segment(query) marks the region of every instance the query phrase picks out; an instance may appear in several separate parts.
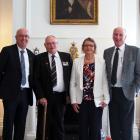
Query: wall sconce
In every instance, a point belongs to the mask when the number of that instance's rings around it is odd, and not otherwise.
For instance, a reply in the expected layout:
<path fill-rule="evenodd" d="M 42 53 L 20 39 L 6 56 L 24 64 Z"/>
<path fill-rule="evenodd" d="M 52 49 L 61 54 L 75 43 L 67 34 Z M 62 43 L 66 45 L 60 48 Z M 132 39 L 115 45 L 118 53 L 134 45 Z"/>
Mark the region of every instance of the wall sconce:
<path fill-rule="evenodd" d="M 37 55 L 39 54 L 39 50 L 36 46 L 35 49 L 33 51 L 34 54 Z"/>

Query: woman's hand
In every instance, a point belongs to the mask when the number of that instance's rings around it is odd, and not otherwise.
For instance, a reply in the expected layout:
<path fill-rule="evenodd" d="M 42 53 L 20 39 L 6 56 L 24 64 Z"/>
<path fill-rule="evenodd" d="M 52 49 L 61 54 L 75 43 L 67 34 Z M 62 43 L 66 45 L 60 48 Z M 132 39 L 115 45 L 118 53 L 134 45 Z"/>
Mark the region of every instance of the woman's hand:
<path fill-rule="evenodd" d="M 79 109 L 80 109 L 79 105 L 77 103 L 73 103 L 75 104 L 72 104 L 72 106 L 75 112 L 78 113 L 79 113 Z"/>

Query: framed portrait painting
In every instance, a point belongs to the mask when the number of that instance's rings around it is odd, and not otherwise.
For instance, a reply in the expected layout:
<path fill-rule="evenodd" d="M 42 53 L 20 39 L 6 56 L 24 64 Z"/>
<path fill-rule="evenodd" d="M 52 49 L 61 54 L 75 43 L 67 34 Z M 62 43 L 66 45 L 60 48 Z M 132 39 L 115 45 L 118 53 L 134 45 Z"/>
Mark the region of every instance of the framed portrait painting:
<path fill-rule="evenodd" d="M 98 0 L 50 0 L 50 6 L 51 12 L 50 10 L 51 15 L 50 20 L 51 20 L 51 24 L 98 24 Z"/>

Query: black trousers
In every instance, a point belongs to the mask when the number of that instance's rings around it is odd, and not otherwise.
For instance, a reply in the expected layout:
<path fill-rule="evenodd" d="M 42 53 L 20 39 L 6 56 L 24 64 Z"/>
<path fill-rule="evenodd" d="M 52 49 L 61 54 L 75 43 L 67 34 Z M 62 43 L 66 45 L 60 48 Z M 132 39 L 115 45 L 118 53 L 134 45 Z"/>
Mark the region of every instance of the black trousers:
<path fill-rule="evenodd" d="M 80 140 L 100 140 L 101 138 L 100 129 L 101 131 L 102 119 L 102 115 L 103 109 L 100 107 L 96 107 L 94 101 L 83 101 L 81 105 L 80 106 L 80 111 L 79 118 L 80 116 L 79 123 L 79 136 Z"/>
<path fill-rule="evenodd" d="M 46 135 L 45 139 L 52 140 L 64 140 L 64 120 L 65 104 L 65 94 L 63 93 L 58 93 L 60 94 L 55 93 L 54 95 L 52 92 L 52 96 L 51 94 L 48 102 L 46 120 L 47 120 L 46 127 Z M 36 140 L 40 140 L 42 139 L 43 131 L 43 120 L 44 110 L 43 106 L 39 105 L 38 107 L 37 128 L 36 136 Z"/>
<path fill-rule="evenodd" d="M 28 99 L 27 92 L 28 94 L 27 90 L 21 90 L 17 98 L 13 101 L 5 101 L 4 99 L 3 103 L 4 109 L 4 113 L 3 130 L 3 140 L 23 140 L 24 138 L 25 128 L 27 112 L 28 112 Z"/>
<path fill-rule="evenodd" d="M 134 101 L 131 101 L 125 98 L 122 88 L 112 88 L 112 100 L 110 101 L 109 108 L 109 109 L 110 127 L 112 140 L 133 140 L 133 130 L 134 112 Z"/>

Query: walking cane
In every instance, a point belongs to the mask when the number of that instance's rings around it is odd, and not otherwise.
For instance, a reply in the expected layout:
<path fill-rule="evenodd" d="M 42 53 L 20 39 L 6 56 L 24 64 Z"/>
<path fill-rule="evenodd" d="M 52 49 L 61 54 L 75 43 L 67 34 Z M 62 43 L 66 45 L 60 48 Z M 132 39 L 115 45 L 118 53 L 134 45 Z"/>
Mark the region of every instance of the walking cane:
<path fill-rule="evenodd" d="M 46 117 L 47 109 L 47 105 L 44 106 L 44 110 L 43 123 L 43 139 L 41 140 L 45 140 L 45 136 L 46 124 Z"/>

